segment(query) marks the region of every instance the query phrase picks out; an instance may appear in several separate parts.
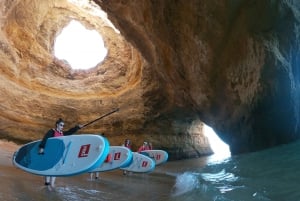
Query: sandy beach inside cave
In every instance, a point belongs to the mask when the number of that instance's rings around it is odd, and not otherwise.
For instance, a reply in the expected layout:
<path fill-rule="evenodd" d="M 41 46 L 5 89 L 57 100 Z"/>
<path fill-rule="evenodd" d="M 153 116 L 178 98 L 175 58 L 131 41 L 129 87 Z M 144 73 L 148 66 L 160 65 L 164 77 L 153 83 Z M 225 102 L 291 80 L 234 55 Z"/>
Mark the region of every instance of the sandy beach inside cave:
<path fill-rule="evenodd" d="M 16 144 L 15 143 L 3 140 L 0 140 L 0 165 L 5 166 L 13 166 L 12 161 L 12 159 L 14 152 L 21 146 Z"/>

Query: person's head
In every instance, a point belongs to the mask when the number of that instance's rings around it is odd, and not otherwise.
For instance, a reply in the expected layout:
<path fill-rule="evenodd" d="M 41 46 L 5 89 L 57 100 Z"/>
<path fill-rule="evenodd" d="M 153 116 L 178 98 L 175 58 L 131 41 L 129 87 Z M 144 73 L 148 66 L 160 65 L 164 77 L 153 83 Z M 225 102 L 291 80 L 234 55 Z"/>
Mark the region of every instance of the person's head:
<path fill-rule="evenodd" d="M 145 142 L 144 141 L 143 146 L 147 146 L 148 144 L 149 143 Z"/>
<path fill-rule="evenodd" d="M 62 131 L 64 127 L 64 123 L 63 119 L 59 118 L 56 122 L 56 130 L 58 131 Z"/>
<path fill-rule="evenodd" d="M 130 140 L 129 139 L 125 139 L 125 145 L 129 145 L 130 144 Z"/>

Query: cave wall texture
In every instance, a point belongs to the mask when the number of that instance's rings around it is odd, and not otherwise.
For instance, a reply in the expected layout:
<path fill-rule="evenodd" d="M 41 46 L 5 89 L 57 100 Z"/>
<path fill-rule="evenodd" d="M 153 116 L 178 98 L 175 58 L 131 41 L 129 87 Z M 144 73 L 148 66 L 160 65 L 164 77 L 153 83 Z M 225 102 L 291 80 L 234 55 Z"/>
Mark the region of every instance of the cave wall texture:
<path fill-rule="evenodd" d="M 223 141 L 229 144 L 233 154 L 259 150 L 294 141 L 299 138 L 299 88 L 300 74 L 299 70 L 300 2 L 276 0 L 269 1 L 251 0 L 163 0 L 159 1 L 141 0 L 98 0 L 88 1 L 95 7 L 99 7 L 106 12 L 109 19 L 120 32 L 119 34 L 102 19 L 91 12 L 91 7 L 79 7 L 66 0 L 1 0 L 0 5 L 0 65 L 1 69 L 0 90 L 1 110 L 0 121 L 0 132 L 1 138 L 24 142 L 41 138 L 59 116 L 65 119 L 67 127 L 79 123 L 85 123 L 116 108 L 120 108 L 119 112 L 115 113 L 79 131 L 83 133 L 105 133 L 112 144 L 121 144 L 125 138 L 129 138 L 138 145 L 145 140 L 151 140 L 155 147 L 168 150 L 172 158 L 182 158 L 190 156 L 192 151 L 202 154 L 209 153 L 209 148 L 202 153 L 200 144 L 206 140 L 199 132 L 200 142 L 195 139 L 195 129 L 190 129 L 199 121 L 211 126 Z M 109 52 L 105 60 L 92 69 L 86 71 L 72 70 L 68 64 L 55 58 L 53 52 L 55 38 L 71 19 L 76 19 L 91 29 L 95 29 L 102 35 Z"/>

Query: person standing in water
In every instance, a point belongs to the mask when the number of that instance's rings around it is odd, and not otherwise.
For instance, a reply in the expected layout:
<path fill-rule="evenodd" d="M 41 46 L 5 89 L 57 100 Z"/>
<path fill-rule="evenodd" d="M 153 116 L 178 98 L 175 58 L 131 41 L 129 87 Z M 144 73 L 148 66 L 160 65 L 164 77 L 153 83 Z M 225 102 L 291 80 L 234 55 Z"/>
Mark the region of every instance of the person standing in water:
<path fill-rule="evenodd" d="M 124 146 L 131 150 L 131 143 L 129 139 L 126 139 L 123 145 L 121 146 Z M 127 172 L 125 169 L 123 172 L 123 175 L 126 175 L 127 173 Z"/>
<path fill-rule="evenodd" d="M 53 137 L 59 137 L 73 134 L 83 127 L 82 125 L 77 125 L 74 127 L 66 131 L 63 131 L 64 125 L 64 121 L 60 118 L 56 121 L 55 126 L 55 128 L 50 129 L 44 136 L 40 144 L 39 145 L 39 150 L 38 154 L 44 154 L 44 149 L 45 149 L 48 138 Z M 45 185 L 48 186 L 54 187 L 54 185 L 56 177 L 50 176 L 46 176 L 45 179 Z"/>
<path fill-rule="evenodd" d="M 148 146 L 149 150 L 153 150 L 153 147 L 151 142 L 148 142 Z"/>
<path fill-rule="evenodd" d="M 92 172 L 90 174 L 90 179 L 93 180 L 93 176 L 95 175 L 95 179 L 96 181 L 99 177 L 99 172 L 94 172 L 96 173 Z M 104 162 L 105 163 L 106 162 L 110 162 L 111 160 L 111 154 L 109 153 L 106 158 Z M 103 133 L 100 135 L 103 137 L 105 137 L 105 134 Z"/>
<path fill-rule="evenodd" d="M 142 151 L 146 150 L 150 150 L 149 144 L 146 142 L 145 141 L 142 145 L 142 146 L 139 147 L 138 152 L 140 153 Z M 151 150 L 152 148 L 152 143 L 151 145 Z"/>
<path fill-rule="evenodd" d="M 123 145 L 121 146 L 124 146 L 130 149 L 131 151 L 131 143 L 129 139 L 126 139 Z"/>

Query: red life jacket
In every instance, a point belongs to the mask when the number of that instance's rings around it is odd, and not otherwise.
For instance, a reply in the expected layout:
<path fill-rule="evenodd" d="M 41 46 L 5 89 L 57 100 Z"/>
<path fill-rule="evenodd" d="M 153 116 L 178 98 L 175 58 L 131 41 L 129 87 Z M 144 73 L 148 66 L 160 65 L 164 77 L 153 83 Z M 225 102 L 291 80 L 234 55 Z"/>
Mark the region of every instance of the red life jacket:
<path fill-rule="evenodd" d="M 149 146 L 142 145 L 138 150 L 138 152 L 145 151 L 146 150 L 150 150 L 149 147 Z"/>
<path fill-rule="evenodd" d="M 54 137 L 58 137 L 63 136 L 63 132 L 60 132 L 55 129 L 53 129 L 54 131 Z"/>

